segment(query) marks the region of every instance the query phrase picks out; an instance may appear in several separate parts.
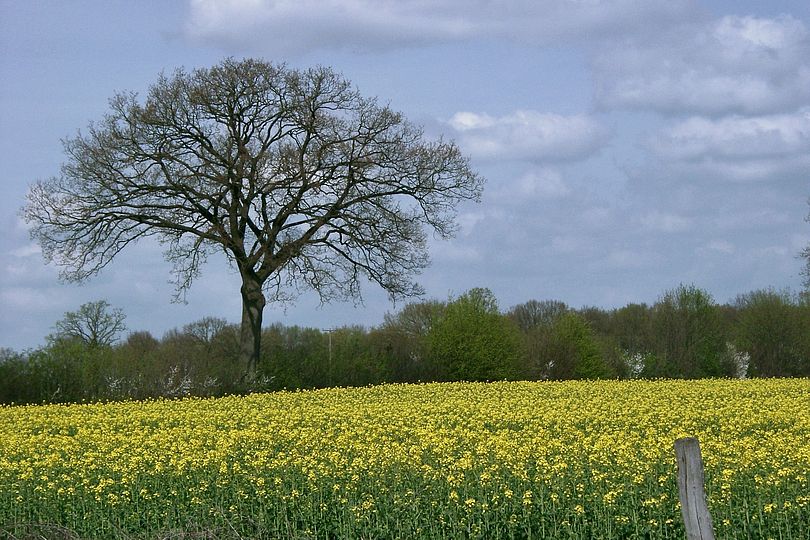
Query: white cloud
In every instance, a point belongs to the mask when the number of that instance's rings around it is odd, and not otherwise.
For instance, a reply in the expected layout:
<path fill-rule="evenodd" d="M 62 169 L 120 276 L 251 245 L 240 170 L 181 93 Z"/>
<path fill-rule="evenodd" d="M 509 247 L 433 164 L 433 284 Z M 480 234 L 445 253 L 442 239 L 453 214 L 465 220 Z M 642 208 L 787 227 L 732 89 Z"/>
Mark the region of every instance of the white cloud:
<path fill-rule="evenodd" d="M 702 252 L 715 252 L 728 255 L 732 254 L 736 251 L 735 246 L 731 243 L 725 240 L 712 240 L 705 244 L 699 251 Z"/>
<path fill-rule="evenodd" d="M 782 157 L 810 152 L 810 109 L 804 109 L 795 114 L 788 114 L 752 117 L 733 116 L 716 120 L 698 117 L 694 117 L 678 123 L 658 134 L 651 142 L 652 149 L 661 157 L 672 159 L 694 160 L 708 156 L 726 158 Z"/>
<path fill-rule="evenodd" d="M 9 252 L 13 256 L 19 258 L 24 258 L 29 257 L 33 255 L 39 255 L 41 251 L 40 245 L 33 243 L 27 245 L 14 249 Z"/>
<path fill-rule="evenodd" d="M 447 123 L 457 132 L 461 146 L 476 159 L 510 159 L 536 161 L 562 161 L 582 159 L 594 153 L 606 142 L 608 131 L 592 117 L 585 115 L 563 115 L 527 110 L 520 110 L 501 117 L 494 117 L 485 113 L 457 112 Z"/>
<path fill-rule="evenodd" d="M 228 48 L 240 48 L 264 45 L 286 54 L 331 47 L 342 48 L 389 48 L 393 46 L 459 37 L 471 32 L 470 23 L 461 16 L 450 13 L 441 13 L 436 9 L 418 11 L 410 2 L 374 2 L 366 0 L 193 0 L 190 3 L 190 16 L 186 26 L 186 34 L 193 39 L 215 43 Z"/>
<path fill-rule="evenodd" d="M 298 0 L 191 0 L 185 32 L 188 37 L 233 49 L 256 47 L 270 49 L 278 53 L 298 53 L 326 48 L 360 49 L 369 50 L 478 38 L 496 38 L 532 43 L 549 43 L 561 40 L 621 34 L 636 28 L 643 28 L 691 16 L 691 0 L 517 0 L 507 3 L 481 0 Z"/>
<path fill-rule="evenodd" d="M 678 164 L 677 170 L 682 176 L 686 177 L 694 175 L 709 178 L 718 178 L 733 181 L 746 182 L 786 180 L 791 181 L 798 175 L 806 176 L 806 172 L 810 167 L 810 156 L 800 156 L 788 159 L 768 159 L 729 161 L 707 159 L 701 162 L 695 163 Z"/>
<path fill-rule="evenodd" d="M 786 15 L 774 18 L 727 16 L 708 23 L 677 25 L 668 32 L 654 32 L 628 37 L 600 50 L 594 60 L 597 98 L 605 107 L 649 108 L 663 111 L 720 114 L 733 112 L 757 114 L 791 110 L 810 101 L 810 33 L 802 21 Z"/>
<path fill-rule="evenodd" d="M 785 114 L 748 117 L 734 116 L 717 119 L 694 117 L 679 122 L 661 131 L 648 141 L 648 146 L 659 159 L 695 172 L 703 171 L 710 174 L 736 180 L 752 180 L 773 178 L 785 173 L 795 173 L 810 167 L 810 109 L 806 108 L 792 114 Z"/>
<path fill-rule="evenodd" d="M 545 167 L 530 170 L 520 177 L 518 179 L 512 196 L 516 196 L 522 199 L 555 199 L 564 197 L 570 194 L 570 188 L 566 185 L 560 172 L 555 169 Z"/>
<path fill-rule="evenodd" d="M 808 239 L 806 235 L 795 234 L 790 236 L 790 244 L 793 251 L 798 252 L 808 246 Z"/>
<path fill-rule="evenodd" d="M 569 235 L 552 236 L 551 243 L 551 247 L 556 253 L 571 254 L 581 252 L 592 247 L 592 241 L 581 236 Z"/>
<path fill-rule="evenodd" d="M 462 244 L 457 242 L 449 241 L 444 243 L 436 249 L 431 250 L 431 256 L 434 261 L 445 262 L 458 262 L 467 263 L 478 262 L 482 260 L 482 256 L 477 247 L 467 244 Z"/>
<path fill-rule="evenodd" d="M 585 209 L 578 216 L 582 224 L 591 228 L 600 229 L 611 225 L 616 217 L 610 208 L 600 206 Z"/>
<path fill-rule="evenodd" d="M 785 246 L 781 245 L 772 245 L 770 246 L 764 246 L 753 250 L 752 255 L 759 259 L 767 260 L 771 258 L 785 258 L 794 254 Z"/>
<path fill-rule="evenodd" d="M 627 249 L 618 249 L 608 253 L 601 263 L 606 267 L 610 268 L 627 269 L 641 268 L 650 266 L 655 263 L 656 258 L 653 254 Z"/>
<path fill-rule="evenodd" d="M 706 224 L 707 227 L 729 233 L 735 233 L 742 237 L 750 236 L 750 231 L 760 230 L 793 224 L 793 218 L 781 208 L 768 207 L 768 208 L 742 210 L 737 212 L 723 212 L 711 217 Z"/>
<path fill-rule="evenodd" d="M 486 217 L 484 213 L 480 211 L 467 211 L 459 214 L 456 220 L 459 225 L 461 234 L 464 236 L 469 236 L 479 222 L 483 221 Z"/>
<path fill-rule="evenodd" d="M 6 310 L 11 310 L 20 313 L 37 312 L 46 311 L 53 307 L 56 302 L 54 298 L 55 292 L 53 288 L 45 288 L 39 287 L 13 286 L 0 289 L 0 302 L 4 305 Z"/>
<path fill-rule="evenodd" d="M 641 218 L 642 225 L 646 228 L 655 231 L 666 232 L 668 233 L 685 231 L 691 228 L 692 224 L 691 220 L 679 215 L 671 213 L 659 211 L 651 211 Z"/>

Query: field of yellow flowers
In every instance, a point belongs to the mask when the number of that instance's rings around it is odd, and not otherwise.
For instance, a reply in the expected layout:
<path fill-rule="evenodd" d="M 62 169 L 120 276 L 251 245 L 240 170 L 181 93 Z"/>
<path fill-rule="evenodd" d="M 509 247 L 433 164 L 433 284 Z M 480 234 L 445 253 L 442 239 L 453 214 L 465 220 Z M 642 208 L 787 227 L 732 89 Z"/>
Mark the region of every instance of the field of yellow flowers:
<path fill-rule="evenodd" d="M 0 406 L 0 538 L 58 532 L 81 538 L 221 538 L 684 538 L 677 493 L 673 440 L 684 435 L 699 437 L 705 464 L 709 504 L 718 538 L 810 538 L 810 380 L 757 380 L 450 383 L 258 394 L 243 397 L 57 406 Z"/>

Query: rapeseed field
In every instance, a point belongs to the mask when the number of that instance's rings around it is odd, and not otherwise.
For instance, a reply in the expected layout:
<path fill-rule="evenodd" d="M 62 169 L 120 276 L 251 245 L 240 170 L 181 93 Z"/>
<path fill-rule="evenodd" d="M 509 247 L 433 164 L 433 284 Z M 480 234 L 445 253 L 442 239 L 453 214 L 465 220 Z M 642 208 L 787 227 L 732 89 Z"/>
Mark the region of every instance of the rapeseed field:
<path fill-rule="evenodd" d="M 709 505 L 718 538 L 810 538 L 810 379 L 788 380 L 741 380 L 450 383 L 271 393 L 237 397 L 55 406 L 0 406 L 0 537 L 57 531 L 82 538 L 683 538 L 673 446 L 676 437 L 698 436 L 704 457 Z"/>

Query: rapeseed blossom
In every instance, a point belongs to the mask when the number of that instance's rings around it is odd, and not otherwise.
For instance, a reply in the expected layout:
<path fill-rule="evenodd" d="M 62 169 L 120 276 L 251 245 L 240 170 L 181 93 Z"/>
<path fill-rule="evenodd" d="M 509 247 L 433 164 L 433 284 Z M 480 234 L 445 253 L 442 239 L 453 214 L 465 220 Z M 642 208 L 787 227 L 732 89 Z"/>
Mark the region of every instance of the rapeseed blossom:
<path fill-rule="evenodd" d="M 698 436 L 703 451 L 709 503 L 719 538 L 732 531 L 755 537 L 807 538 L 810 534 L 810 380 L 743 380 L 450 383 L 271 393 L 237 397 L 96 404 L 0 407 L 0 530 L 40 523 L 60 524 L 83 538 L 151 538 L 169 530 L 214 530 L 235 537 L 442 538 L 471 537 L 662 538 L 683 536 L 672 443 L 680 436 Z"/>

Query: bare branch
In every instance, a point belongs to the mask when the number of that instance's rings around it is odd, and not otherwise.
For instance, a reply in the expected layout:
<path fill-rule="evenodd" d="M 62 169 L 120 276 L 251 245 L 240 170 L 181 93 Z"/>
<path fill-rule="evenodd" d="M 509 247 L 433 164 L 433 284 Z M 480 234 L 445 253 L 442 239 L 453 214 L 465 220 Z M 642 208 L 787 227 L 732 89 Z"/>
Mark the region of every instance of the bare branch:
<path fill-rule="evenodd" d="M 75 312 L 67 312 L 62 320 L 56 323 L 57 333 L 55 337 L 62 339 L 78 339 L 94 347 L 110 346 L 116 339 L 118 335 L 126 329 L 124 324 L 125 316 L 121 309 L 112 309 L 108 302 L 101 300 L 84 304 Z"/>
<path fill-rule="evenodd" d="M 211 252 L 222 250 L 243 276 L 242 299 L 253 306 L 242 315 L 256 328 L 264 305 L 262 288 L 278 301 L 291 298 L 290 293 L 311 287 L 326 301 L 335 298 L 360 298 L 360 284 L 365 278 L 380 285 L 394 298 L 416 294 L 421 290 L 411 279 L 428 265 L 427 233 L 447 238 L 455 232 L 456 205 L 465 200 L 479 200 L 483 182 L 453 142 L 425 140 L 423 132 L 394 111 L 360 95 L 350 83 L 326 67 L 301 71 L 256 60 L 226 60 L 211 68 L 160 76 L 142 101 L 132 92 L 113 96 L 107 116 L 63 142 L 67 159 L 59 176 L 32 185 L 23 214 L 46 259 L 62 267 L 62 278 L 79 282 L 101 271 L 126 245 L 151 235 L 167 246 L 163 254 L 171 264 L 179 300 L 183 298 Z"/>

